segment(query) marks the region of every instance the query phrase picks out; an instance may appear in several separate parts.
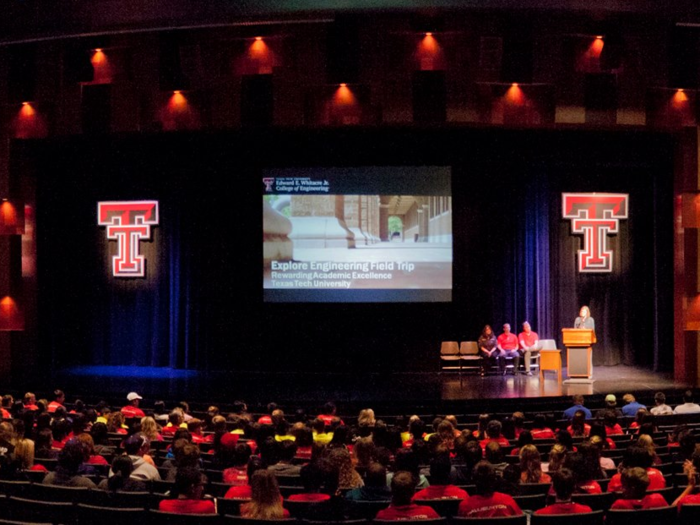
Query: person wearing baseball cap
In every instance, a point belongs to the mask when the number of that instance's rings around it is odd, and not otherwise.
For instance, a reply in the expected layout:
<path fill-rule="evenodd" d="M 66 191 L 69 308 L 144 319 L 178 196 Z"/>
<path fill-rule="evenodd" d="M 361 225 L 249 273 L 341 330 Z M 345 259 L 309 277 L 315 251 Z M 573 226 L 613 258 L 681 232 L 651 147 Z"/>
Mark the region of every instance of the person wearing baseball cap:
<path fill-rule="evenodd" d="M 145 417 L 145 414 L 139 407 L 140 400 L 144 399 L 137 393 L 135 392 L 130 392 L 127 396 L 128 404 L 120 409 L 126 418 L 140 418 Z"/>
<path fill-rule="evenodd" d="M 612 394 L 607 394 L 604 400 L 604 407 L 597 411 L 595 417 L 598 419 L 602 419 L 607 411 L 613 411 L 617 417 L 623 417 L 622 411 L 620 409 L 617 405 L 616 395 Z"/>

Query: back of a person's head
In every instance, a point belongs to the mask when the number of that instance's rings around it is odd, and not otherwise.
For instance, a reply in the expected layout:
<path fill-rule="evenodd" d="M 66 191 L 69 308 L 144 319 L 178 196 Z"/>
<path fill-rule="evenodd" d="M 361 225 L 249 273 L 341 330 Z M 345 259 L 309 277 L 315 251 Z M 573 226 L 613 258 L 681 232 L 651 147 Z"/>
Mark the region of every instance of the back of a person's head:
<path fill-rule="evenodd" d="M 541 456 L 538 450 L 534 445 L 525 445 L 520 449 L 519 454 L 521 465 L 537 461 L 541 461 Z"/>
<path fill-rule="evenodd" d="M 573 439 L 571 435 L 567 430 L 563 429 L 559 429 L 555 434 L 555 438 L 556 442 L 565 446 L 569 450 L 573 450 Z"/>
<path fill-rule="evenodd" d="M 297 452 L 297 444 L 292 440 L 284 440 L 278 443 L 277 451 L 278 459 L 281 461 L 291 462 L 295 456 Z"/>
<path fill-rule="evenodd" d="M 623 401 L 626 403 L 630 403 L 635 402 L 635 396 L 630 393 L 626 393 L 628 394 L 623 395 Z"/>
<path fill-rule="evenodd" d="M 197 499 L 201 498 L 203 485 L 204 485 L 204 478 L 200 469 L 195 466 L 184 466 L 177 469 L 174 488 L 175 492 L 178 496 L 184 496 L 188 499 Z"/>
<path fill-rule="evenodd" d="M 605 426 L 612 428 L 613 427 L 617 424 L 617 414 L 612 410 L 606 410 L 603 415 L 603 419 Z"/>
<path fill-rule="evenodd" d="M 692 403 L 693 401 L 693 394 L 691 390 L 686 390 L 683 395 L 683 399 L 684 403 Z"/>
<path fill-rule="evenodd" d="M 515 426 L 519 428 L 523 425 L 525 420 L 525 416 L 523 412 L 517 411 L 512 414 L 511 418 Z"/>
<path fill-rule="evenodd" d="M 112 462 L 111 468 L 113 475 L 108 478 L 108 486 L 109 490 L 114 491 L 120 490 L 124 485 L 125 481 L 129 479 L 133 469 L 133 463 L 128 456 L 121 455 L 114 458 Z"/>
<path fill-rule="evenodd" d="M 275 476 L 272 472 L 262 469 L 255 472 L 250 480 L 251 492 L 251 499 L 262 505 L 270 505 L 280 501 L 280 494 L 278 484 Z"/>
<path fill-rule="evenodd" d="M 504 456 L 502 448 L 498 442 L 492 441 L 486 444 L 485 451 L 485 459 L 490 463 L 495 465 L 496 464 L 503 463 L 504 459 Z"/>
<path fill-rule="evenodd" d="M 445 485 L 449 484 L 451 469 L 452 465 L 451 464 L 449 452 L 436 455 L 430 462 L 430 467 L 431 485 Z"/>
<path fill-rule="evenodd" d="M 414 476 L 409 471 L 399 471 L 394 474 L 391 481 L 392 499 L 393 506 L 401 506 L 410 504 L 414 494 L 415 494 L 416 480 Z"/>
<path fill-rule="evenodd" d="M 59 454 L 57 466 L 59 466 L 69 473 L 76 474 L 82 463 L 88 460 L 88 453 L 87 446 L 82 442 L 76 438 L 68 440 Z"/>
<path fill-rule="evenodd" d="M 631 499 L 640 499 L 644 497 L 650 482 L 649 477 L 645 469 L 638 467 L 634 467 L 630 468 L 627 468 L 621 472 L 621 481 L 625 497 Z"/>
<path fill-rule="evenodd" d="M 545 414 L 539 413 L 538 412 L 533 419 L 533 428 L 537 429 L 541 429 L 546 427 L 546 418 Z"/>
<path fill-rule="evenodd" d="M 551 474 L 554 489 L 557 499 L 564 501 L 568 501 L 571 497 L 575 488 L 575 480 L 572 471 L 567 468 L 562 468 Z"/>
<path fill-rule="evenodd" d="M 500 421 L 496 420 L 492 420 L 487 424 L 486 431 L 489 438 L 495 439 L 501 437 L 502 425 Z"/>
<path fill-rule="evenodd" d="M 372 462 L 367 468 L 365 472 L 365 486 L 370 487 L 381 487 L 386 486 L 386 468 L 381 464 L 376 462 Z"/>
<path fill-rule="evenodd" d="M 523 429 L 520 433 L 520 434 L 517 441 L 519 447 L 520 446 L 521 447 L 528 444 L 533 444 L 534 439 L 533 438 L 531 431 L 526 429 Z"/>
<path fill-rule="evenodd" d="M 417 477 L 419 470 L 419 462 L 418 457 L 413 450 L 406 449 L 402 449 L 396 452 L 394 465 L 395 467 L 395 471 L 407 471 Z"/>
<path fill-rule="evenodd" d="M 574 405 L 583 405 L 584 403 L 584 396 L 579 394 L 575 394 L 577 395 L 573 395 L 572 398 Z"/>
<path fill-rule="evenodd" d="M 334 415 L 336 411 L 336 405 L 332 402 L 328 402 L 326 403 L 325 403 L 322 409 L 322 414 L 325 415 Z"/>
<path fill-rule="evenodd" d="M 186 443 L 180 450 L 178 455 L 175 457 L 178 469 L 184 467 L 198 467 L 200 460 L 200 450 L 197 444 L 190 443 Z"/>
<path fill-rule="evenodd" d="M 652 466 L 654 459 L 649 450 L 643 447 L 636 445 L 630 445 L 624 453 L 622 462 L 626 469 L 627 468 L 639 467 L 645 470 Z"/>
<path fill-rule="evenodd" d="M 234 448 L 232 458 L 232 462 L 234 466 L 239 467 L 246 466 L 252 453 L 251 447 L 246 443 L 237 443 Z"/>
<path fill-rule="evenodd" d="M 130 436 L 124 442 L 124 449 L 128 455 L 137 455 L 141 449 L 145 447 L 148 443 L 148 439 L 141 433 L 137 433 Z"/>
<path fill-rule="evenodd" d="M 657 392 L 654 397 L 655 404 L 658 405 L 662 405 L 666 403 L 666 397 L 664 393 L 662 392 Z"/>
<path fill-rule="evenodd" d="M 480 461 L 474 468 L 472 475 L 472 481 L 475 485 L 475 493 L 481 496 L 490 496 L 496 489 L 498 482 L 498 477 L 492 465 L 486 461 Z"/>

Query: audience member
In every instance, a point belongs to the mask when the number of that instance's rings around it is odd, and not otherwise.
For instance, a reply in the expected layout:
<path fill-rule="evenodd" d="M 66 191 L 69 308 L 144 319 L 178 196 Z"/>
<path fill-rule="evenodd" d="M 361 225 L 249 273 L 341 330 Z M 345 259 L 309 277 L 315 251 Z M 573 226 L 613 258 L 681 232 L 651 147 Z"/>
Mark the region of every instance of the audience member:
<path fill-rule="evenodd" d="M 159 504 L 159 510 L 161 511 L 182 514 L 216 514 L 216 508 L 213 500 L 209 499 L 203 499 L 205 479 L 199 468 L 195 467 L 185 467 L 178 470 L 175 482 L 174 491 L 176 494 L 176 499 L 168 499 L 162 500 Z"/>
<path fill-rule="evenodd" d="M 131 478 L 131 474 L 133 471 L 133 464 L 131 460 L 128 456 L 118 456 L 113 459 L 111 467 L 113 474 L 112 476 L 101 481 L 97 488 L 111 492 L 144 492 L 148 490 L 147 485 L 143 481 Z"/>
<path fill-rule="evenodd" d="M 679 414 L 700 413 L 700 405 L 693 402 L 693 394 L 691 390 L 686 390 L 683 395 L 683 404 L 679 405 L 674 409 L 673 414 Z"/>
<path fill-rule="evenodd" d="M 475 486 L 475 494 L 460 503 L 458 513 L 459 516 L 468 517 L 492 517 L 521 515 L 522 511 L 513 498 L 506 494 L 495 491 L 498 484 L 498 477 L 491 464 L 485 461 L 481 461 L 476 466 L 472 476 Z"/>
<path fill-rule="evenodd" d="M 94 482 L 88 478 L 79 474 L 79 470 L 82 464 L 88 459 L 89 453 L 86 445 L 78 439 L 70 439 L 65 445 L 59 454 L 58 461 L 55 471 L 49 473 L 44 477 L 43 484 L 76 487 L 96 488 Z"/>
<path fill-rule="evenodd" d="M 146 414 L 139 407 L 140 402 L 143 398 L 139 394 L 135 392 L 130 392 L 127 396 L 128 404 L 121 408 L 122 415 L 123 413 L 126 418 L 142 418 L 146 416 Z"/>
<path fill-rule="evenodd" d="M 611 479 L 608 486 L 608 492 L 619 492 L 623 490 L 622 477 L 625 471 L 637 467 L 643 469 L 646 473 L 646 477 L 650 490 L 654 490 L 661 489 L 666 487 L 666 481 L 662 474 L 658 469 L 652 468 L 653 458 L 647 449 L 636 445 L 632 445 L 625 451 L 622 462 L 623 469 L 622 473 L 615 474 Z"/>
<path fill-rule="evenodd" d="M 621 474 L 621 481 L 623 492 L 623 496 L 612 504 L 611 509 L 632 510 L 665 507 L 669 505 L 666 501 L 659 493 L 646 494 L 648 488 L 651 488 L 650 479 L 647 473 L 643 468 L 636 467 L 626 468 Z"/>
<path fill-rule="evenodd" d="M 622 408 L 622 412 L 624 416 L 630 417 L 634 417 L 639 409 L 646 409 L 646 406 L 641 404 L 637 402 L 634 395 L 630 393 L 628 393 L 623 396 L 623 400 L 625 404 Z"/>
<path fill-rule="evenodd" d="M 288 518 L 290 513 L 282 507 L 282 497 L 275 476 L 270 472 L 264 469 L 260 469 L 253 474 L 251 480 L 251 502 L 242 505 L 240 511 L 242 517 L 250 519 L 263 519 L 270 520 Z"/>
<path fill-rule="evenodd" d="M 367 467 L 364 482 L 364 486 L 356 488 L 347 492 L 344 496 L 350 501 L 390 501 L 392 494 L 391 490 L 386 483 L 386 468 L 382 465 L 378 463 L 372 463 Z"/>
<path fill-rule="evenodd" d="M 389 507 L 378 512 L 376 519 L 398 521 L 428 519 L 437 519 L 439 516 L 434 509 L 428 506 L 422 506 L 412 502 L 417 481 L 410 472 L 400 471 L 393 476 L 391 483 L 392 498 Z"/>
<path fill-rule="evenodd" d="M 572 396 L 573 406 L 570 407 L 563 412 L 563 417 L 566 419 L 571 420 L 576 412 L 576 411 L 581 410 L 584 412 L 586 419 L 592 419 L 592 415 L 589 409 L 584 406 L 584 396 L 577 394 Z"/>
<path fill-rule="evenodd" d="M 432 499 L 458 499 L 462 500 L 468 497 L 467 492 L 450 483 L 450 476 L 452 467 L 449 452 L 445 450 L 431 460 L 430 467 L 430 486 L 415 493 L 413 500 Z"/>
<path fill-rule="evenodd" d="M 521 481 L 523 483 L 547 483 L 551 482 L 550 476 L 542 471 L 541 464 L 541 457 L 539 452 L 534 445 L 525 445 L 520 451 L 520 459 Z"/>
<path fill-rule="evenodd" d="M 657 392 L 654 397 L 655 405 L 650 411 L 651 414 L 656 416 L 661 415 L 670 415 L 673 413 L 673 409 L 668 405 L 666 403 L 666 395 L 662 392 Z"/>
<path fill-rule="evenodd" d="M 556 495 L 554 504 L 549 505 L 542 509 L 536 510 L 534 514 L 541 515 L 552 515 L 589 513 L 592 512 L 591 507 L 573 502 L 571 498 L 576 485 L 572 471 L 566 468 L 562 468 L 557 472 L 552 475 L 553 487 Z"/>

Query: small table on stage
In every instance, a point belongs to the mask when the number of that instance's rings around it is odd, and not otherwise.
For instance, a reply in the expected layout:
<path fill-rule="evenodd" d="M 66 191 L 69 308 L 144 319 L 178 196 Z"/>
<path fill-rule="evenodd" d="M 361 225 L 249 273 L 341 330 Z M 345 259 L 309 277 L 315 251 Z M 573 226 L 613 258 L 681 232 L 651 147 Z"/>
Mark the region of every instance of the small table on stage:
<path fill-rule="evenodd" d="M 592 375 L 593 371 L 592 358 L 592 344 L 596 344 L 596 338 L 594 330 L 588 329 L 574 329 L 562 328 L 564 346 L 567 346 L 567 374 L 569 378 L 563 384 L 589 384 L 593 383 Z"/>

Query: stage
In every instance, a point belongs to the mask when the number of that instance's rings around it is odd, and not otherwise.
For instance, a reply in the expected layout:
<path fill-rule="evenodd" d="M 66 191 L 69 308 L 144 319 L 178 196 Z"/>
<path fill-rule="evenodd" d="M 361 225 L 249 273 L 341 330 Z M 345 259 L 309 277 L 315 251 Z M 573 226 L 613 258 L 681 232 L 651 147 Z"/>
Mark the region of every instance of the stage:
<path fill-rule="evenodd" d="M 644 402 L 650 403 L 656 391 L 679 392 L 689 386 L 674 382 L 670 374 L 658 373 L 640 368 L 619 365 L 611 367 L 596 367 L 594 373 L 595 382 L 590 385 L 567 385 L 559 383 L 554 373 L 546 372 L 544 382 L 537 376 L 488 376 L 484 378 L 472 373 L 442 372 L 333 374 L 329 373 L 206 372 L 147 367 L 120 367 L 98 366 L 68 368 L 57 372 L 52 379 L 51 387 L 66 390 L 69 399 L 81 398 L 89 402 L 104 398 L 120 399 L 129 391 L 137 391 L 146 398 L 147 406 L 157 399 L 169 401 L 187 400 L 191 403 L 227 405 L 240 398 L 252 406 L 262 406 L 271 401 L 290 407 L 317 407 L 331 399 L 341 406 L 354 407 L 372 406 L 375 410 L 438 413 L 445 411 L 467 412 L 498 409 L 499 399 L 521 399 L 522 405 L 534 410 L 556 404 L 564 397 L 576 394 L 602 397 L 609 393 L 622 394 L 632 392 Z"/>

